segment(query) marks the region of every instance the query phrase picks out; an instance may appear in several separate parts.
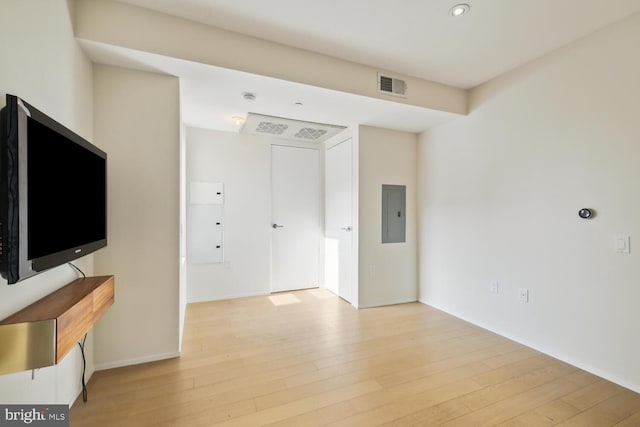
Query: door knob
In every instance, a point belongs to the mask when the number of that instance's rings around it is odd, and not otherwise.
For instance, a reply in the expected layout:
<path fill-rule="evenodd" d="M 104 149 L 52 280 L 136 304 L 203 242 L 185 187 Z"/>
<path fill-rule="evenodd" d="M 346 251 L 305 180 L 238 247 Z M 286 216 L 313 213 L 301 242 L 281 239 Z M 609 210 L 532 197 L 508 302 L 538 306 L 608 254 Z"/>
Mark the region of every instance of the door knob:
<path fill-rule="evenodd" d="M 272 226 L 272 228 L 277 229 L 277 228 L 281 228 L 285 227 L 282 225 L 278 225 L 280 224 L 273 223 Z"/>
<path fill-rule="evenodd" d="M 353 227 L 348 226 L 346 227 L 341 227 L 342 230 L 349 232 L 351 232 L 352 228 Z"/>

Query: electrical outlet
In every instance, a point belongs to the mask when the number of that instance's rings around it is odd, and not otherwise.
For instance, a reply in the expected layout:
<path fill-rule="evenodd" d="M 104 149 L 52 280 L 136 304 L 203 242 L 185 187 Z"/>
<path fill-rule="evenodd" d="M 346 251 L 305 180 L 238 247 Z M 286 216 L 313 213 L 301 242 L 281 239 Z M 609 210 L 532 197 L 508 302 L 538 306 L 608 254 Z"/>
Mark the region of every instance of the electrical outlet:
<path fill-rule="evenodd" d="M 490 283 L 489 288 L 491 293 L 494 294 L 498 294 L 499 292 L 499 287 L 498 280 L 492 280 Z"/>
<path fill-rule="evenodd" d="M 370 264 L 369 268 L 369 272 L 370 276 L 375 276 L 376 272 L 376 266 L 374 264 Z"/>
<path fill-rule="evenodd" d="M 518 297 L 520 302 L 527 303 L 529 302 L 529 292 L 527 288 L 519 288 L 518 293 Z"/>

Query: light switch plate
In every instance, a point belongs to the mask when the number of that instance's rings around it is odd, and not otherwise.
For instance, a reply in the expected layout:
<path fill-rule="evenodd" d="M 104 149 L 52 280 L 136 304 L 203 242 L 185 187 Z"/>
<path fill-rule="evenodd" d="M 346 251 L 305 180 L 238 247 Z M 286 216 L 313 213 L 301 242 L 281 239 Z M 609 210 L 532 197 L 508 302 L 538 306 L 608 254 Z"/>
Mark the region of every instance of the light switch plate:
<path fill-rule="evenodd" d="M 614 248 L 615 252 L 619 253 L 623 253 L 627 254 L 630 253 L 630 236 L 628 235 L 616 235 L 614 241 Z"/>
<path fill-rule="evenodd" d="M 500 293 L 499 292 L 499 287 L 498 280 L 491 280 L 490 283 L 489 288 L 491 293 L 496 294 Z"/>

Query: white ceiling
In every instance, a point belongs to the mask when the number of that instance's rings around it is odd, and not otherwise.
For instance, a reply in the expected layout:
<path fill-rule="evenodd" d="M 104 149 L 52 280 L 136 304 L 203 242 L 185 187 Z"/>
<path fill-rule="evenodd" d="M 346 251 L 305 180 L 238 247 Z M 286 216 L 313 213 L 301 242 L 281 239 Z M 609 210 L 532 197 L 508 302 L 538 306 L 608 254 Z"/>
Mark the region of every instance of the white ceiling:
<path fill-rule="evenodd" d="M 471 6 L 470 12 L 459 18 L 450 17 L 448 11 L 458 0 L 233 0 L 119 0 L 124 2 L 280 43 L 310 50 L 391 71 L 466 88 L 475 86 L 640 10 L 640 0 L 462 0 Z M 81 40 L 82 46 L 92 59 L 97 62 L 170 74 L 181 77 L 181 118 L 189 126 L 237 132 L 240 127 L 230 118 L 235 115 L 245 116 L 249 112 L 345 126 L 362 124 L 419 133 L 439 123 L 455 119 L 458 115 L 314 87 L 89 41 Z M 256 100 L 250 103 L 243 99 L 242 92 L 255 92 Z"/>
<path fill-rule="evenodd" d="M 121 0 L 121 1 L 261 38 L 392 71 L 465 88 L 473 87 L 542 55 L 569 43 L 640 10 L 640 0 L 344 0 Z M 470 12 L 458 18 L 451 17 L 447 11 L 458 2 L 471 5 Z"/>

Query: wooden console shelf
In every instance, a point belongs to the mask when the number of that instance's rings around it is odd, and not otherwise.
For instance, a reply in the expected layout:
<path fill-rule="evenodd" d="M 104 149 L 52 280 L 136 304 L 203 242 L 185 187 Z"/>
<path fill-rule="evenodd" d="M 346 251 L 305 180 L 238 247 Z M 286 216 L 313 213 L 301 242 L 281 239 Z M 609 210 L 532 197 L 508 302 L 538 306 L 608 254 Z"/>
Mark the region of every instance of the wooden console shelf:
<path fill-rule="evenodd" d="M 43 329 L 49 329 L 53 331 L 54 336 L 49 338 L 48 333 L 39 333 L 39 337 L 20 337 L 21 333 L 14 331 L 6 334 L 17 338 L 15 346 L 20 347 L 19 342 L 27 339 L 30 343 L 28 347 L 40 349 L 41 353 L 48 352 L 50 346 L 54 363 L 59 363 L 64 356 L 74 347 L 114 302 L 114 276 L 98 276 L 78 279 L 50 294 L 0 322 L 0 329 L 5 325 L 20 327 L 27 330 L 33 329 L 37 325 L 43 325 Z M 18 347 L 14 352 L 26 352 Z M 32 358 L 36 356 L 27 354 L 26 358 Z M 30 366 L 25 369 L 31 369 L 39 366 Z M 11 347 L 5 350 L 11 351 Z M 29 353 L 35 352 L 31 349 Z"/>

